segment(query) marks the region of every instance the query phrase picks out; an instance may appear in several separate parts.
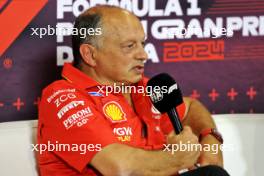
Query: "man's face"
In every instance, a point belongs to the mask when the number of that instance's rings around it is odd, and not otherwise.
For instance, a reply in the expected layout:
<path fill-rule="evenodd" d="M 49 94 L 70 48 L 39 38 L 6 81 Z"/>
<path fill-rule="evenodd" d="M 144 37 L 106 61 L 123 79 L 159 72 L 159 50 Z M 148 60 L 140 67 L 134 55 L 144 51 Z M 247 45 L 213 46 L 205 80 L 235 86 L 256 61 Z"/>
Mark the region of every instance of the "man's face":
<path fill-rule="evenodd" d="M 147 58 L 147 54 L 144 50 L 145 36 L 143 28 L 139 20 L 130 14 L 126 12 L 122 12 L 122 15 L 118 14 L 112 14 L 108 16 L 103 18 L 103 32 L 102 37 L 100 42 L 100 46 L 97 50 L 96 67 L 95 66 L 96 73 L 100 80 L 104 80 L 102 81 L 109 84 L 118 83 L 124 83 L 129 84 L 138 82 L 142 77 L 144 70 L 144 62 Z"/>

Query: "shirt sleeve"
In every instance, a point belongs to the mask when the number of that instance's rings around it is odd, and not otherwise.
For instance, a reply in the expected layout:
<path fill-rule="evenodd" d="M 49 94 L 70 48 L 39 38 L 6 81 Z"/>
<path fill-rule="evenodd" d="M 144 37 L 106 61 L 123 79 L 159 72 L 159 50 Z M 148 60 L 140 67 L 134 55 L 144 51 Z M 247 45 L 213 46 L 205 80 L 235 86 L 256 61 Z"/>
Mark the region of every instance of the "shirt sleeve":
<path fill-rule="evenodd" d="M 163 114 L 161 118 L 161 122 L 159 123 L 161 123 L 160 127 L 161 125 L 161 129 L 165 134 L 169 134 L 173 129 L 173 127 L 169 118 L 167 114 Z M 184 117 L 186 109 L 185 103 L 183 101 L 183 103 L 176 107 L 181 123 L 184 119 Z"/>
<path fill-rule="evenodd" d="M 109 124 L 101 113 L 97 110 L 95 105 L 89 99 L 87 95 L 84 95 L 75 89 L 62 89 L 58 90 L 48 91 L 43 94 L 39 109 L 39 126 L 42 130 L 39 130 L 41 141 L 46 144 L 55 145 L 55 149 L 48 152 L 52 152 L 72 167 L 81 172 L 91 160 L 96 153 L 100 151 L 104 147 L 117 141 L 116 137 L 115 137 Z M 60 91 L 61 93 L 55 93 Z"/>

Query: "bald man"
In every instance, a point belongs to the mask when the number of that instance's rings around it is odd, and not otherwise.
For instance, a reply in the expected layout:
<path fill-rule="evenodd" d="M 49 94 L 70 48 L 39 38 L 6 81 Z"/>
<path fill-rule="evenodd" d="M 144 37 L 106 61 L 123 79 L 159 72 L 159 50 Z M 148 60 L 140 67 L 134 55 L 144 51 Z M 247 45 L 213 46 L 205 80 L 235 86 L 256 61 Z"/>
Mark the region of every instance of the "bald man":
<path fill-rule="evenodd" d="M 116 7 L 103 5 L 105 6 L 97 6 L 87 10 L 76 19 L 74 27 L 79 30 L 84 28 L 90 31 L 95 31 L 99 33 L 83 37 L 79 35 L 73 35 L 72 41 L 75 60 L 74 64 L 65 64 L 62 73 L 63 80 L 56 81 L 43 90 L 39 111 L 38 141 L 40 148 L 38 159 L 41 176 L 63 176 L 69 175 L 73 176 L 98 175 L 163 175 L 178 175 L 180 170 L 188 168 L 191 170 L 180 175 L 186 176 L 191 175 L 225 176 L 229 174 L 222 168 L 223 164 L 222 154 L 219 148 L 216 154 L 211 151 L 195 150 L 171 151 L 173 145 L 188 144 L 198 145 L 196 144 L 221 145 L 222 141 L 221 136 L 216 132 L 216 128 L 210 114 L 200 102 L 184 97 L 184 103 L 178 108 L 184 128 L 181 134 L 177 135 L 173 132 L 173 128 L 167 116 L 154 111 L 148 97 L 139 92 L 105 93 L 107 86 L 141 86 L 146 87 L 147 79 L 143 77 L 144 69 L 144 62 L 148 57 L 144 50 L 145 36 L 142 25 L 137 17 L 126 10 Z M 198 163 L 202 166 L 199 168 L 194 167 Z"/>

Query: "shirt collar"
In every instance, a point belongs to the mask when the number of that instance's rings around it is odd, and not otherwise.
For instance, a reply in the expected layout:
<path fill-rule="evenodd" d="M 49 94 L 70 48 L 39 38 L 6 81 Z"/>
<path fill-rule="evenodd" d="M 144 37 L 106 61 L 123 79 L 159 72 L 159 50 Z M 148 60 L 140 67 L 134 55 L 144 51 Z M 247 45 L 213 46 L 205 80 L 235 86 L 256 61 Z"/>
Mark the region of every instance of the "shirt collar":
<path fill-rule="evenodd" d="M 62 74 L 61 74 L 63 78 L 64 78 L 68 81 L 76 85 L 82 89 L 86 89 L 100 85 L 100 83 L 99 83 L 94 80 L 78 69 L 73 66 L 69 63 L 65 63 L 63 67 Z"/>
<path fill-rule="evenodd" d="M 62 74 L 61 74 L 63 78 L 64 78 L 71 83 L 75 84 L 76 85 L 82 89 L 86 90 L 93 87 L 100 86 L 101 84 L 97 82 L 81 71 L 73 66 L 72 65 L 71 63 L 65 63 L 63 67 Z M 142 79 L 137 83 L 134 85 L 141 86 L 146 86 L 147 78 L 146 79 L 143 75 L 143 79 Z"/>

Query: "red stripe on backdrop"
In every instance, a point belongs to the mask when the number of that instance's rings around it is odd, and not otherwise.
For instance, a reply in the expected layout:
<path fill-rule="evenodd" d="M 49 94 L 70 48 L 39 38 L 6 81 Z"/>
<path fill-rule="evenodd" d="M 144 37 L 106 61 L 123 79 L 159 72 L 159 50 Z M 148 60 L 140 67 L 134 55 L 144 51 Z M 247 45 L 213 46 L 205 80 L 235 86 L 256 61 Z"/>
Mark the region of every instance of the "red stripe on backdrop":
<path fill-rule="evenodd" d="M 34 1 L 12 1 L 7 7 L 0 15 L 0 27 L 1 25 L 0 32 L 1 43 L 0 48 L 0 57 L 5 51 L 13 42 L 19 35 L 23 30 L 29 23 L 39 12 L 45 5 L 48 1 L 49 0 L 38 0 Z"/>

